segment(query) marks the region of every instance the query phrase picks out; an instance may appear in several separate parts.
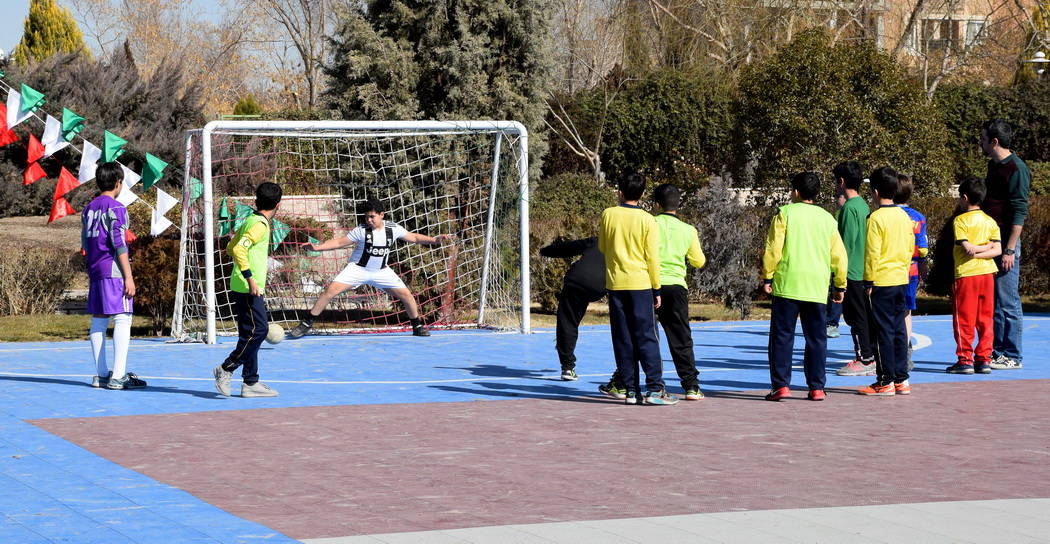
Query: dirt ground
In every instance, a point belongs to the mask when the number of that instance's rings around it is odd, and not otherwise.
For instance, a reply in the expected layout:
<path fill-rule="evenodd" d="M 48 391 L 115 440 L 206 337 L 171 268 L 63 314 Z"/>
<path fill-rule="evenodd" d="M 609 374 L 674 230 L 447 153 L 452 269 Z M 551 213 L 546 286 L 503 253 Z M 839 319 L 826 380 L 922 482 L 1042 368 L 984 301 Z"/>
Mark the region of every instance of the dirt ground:
<path fill-rule="evenodd" d="M 0 244 L 7 246 L 33 247 L 50 246 L 80 253 L 81 245 L 80 235 L 81 227 L 79 214 L 58 219 L 49 224 L 46 216 L 14 217 L 0 218 Z M 88 280 L 86 272 L 80 272 L 71 280 L 65 297 L 72 299 L 86 298 L 86 294 L 80 293 L 88 288 Z"/>
<path fill-rule="evenodd" d="M 32 247 L 47 245 L 76 251 L 80 249 L 80 231 L 81 227 L 79 215 L 74 215 L 61 218 L 49 224 L 46 216 L 16 217 L 0 218 L 0 243 L 7 245 L 15 245 Z"/>

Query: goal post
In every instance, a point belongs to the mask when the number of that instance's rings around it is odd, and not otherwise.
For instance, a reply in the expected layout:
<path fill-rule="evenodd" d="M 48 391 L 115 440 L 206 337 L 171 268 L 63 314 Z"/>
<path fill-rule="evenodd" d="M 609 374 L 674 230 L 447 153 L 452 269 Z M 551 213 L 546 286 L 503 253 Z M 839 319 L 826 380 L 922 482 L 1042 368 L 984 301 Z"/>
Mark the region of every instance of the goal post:
<path fill-rule="evenodd" d="M 362 200 L 377 198 L 385 207 L 384 220 L 425 235 L 452 234 L 455 242 L 432 246 L 396 242 L 387 262 L 414 294 L 422 318 L 432 329 L 470 327 L 530 332 L 530 301 L 527 130 L 516 121 L 214 121 L 187 133 L 179 270 L 171 333 L 177 339 L 199 339 L 213 344 L 220 335 L 237 335 L 228 289 L 233 260 L 224 252 L 226 243 L 254 207 L 254 188 L 264 180 L 281 184 L 285 196 L 271 226 L 271 248 L 265 295 L 271 322 L 293 327 L 309 310 L 320 293 L 349 261 L 354 246 L 321 253 L 305 252 L 303 244 L 342 236 L 359 223 L 356 211 Z M 316 334 L 393 331 L 410 329 L 403 306 L 384 292 L 367 286 L 339 294 L 316 321 Z"/>

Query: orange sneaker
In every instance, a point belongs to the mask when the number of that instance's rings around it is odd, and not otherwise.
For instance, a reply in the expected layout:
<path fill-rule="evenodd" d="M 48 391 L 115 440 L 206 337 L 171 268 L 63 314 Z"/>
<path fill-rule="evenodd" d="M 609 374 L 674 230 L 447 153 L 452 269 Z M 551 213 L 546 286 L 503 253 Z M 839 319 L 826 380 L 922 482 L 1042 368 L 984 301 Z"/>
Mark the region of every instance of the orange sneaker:
<path fill-rule="evenodd" d="M 858 394 L 873 396 L 892 396 L 896 394 L 894 384 L 880 385 L 877 382 L 858 391 Z"/>
<path fill-rule="evenodd" d="M 895 395 L 910 395 L 911 391 L 910 388 L 910 384 L 908 380 L 898 383 L 894 383 Z"/>

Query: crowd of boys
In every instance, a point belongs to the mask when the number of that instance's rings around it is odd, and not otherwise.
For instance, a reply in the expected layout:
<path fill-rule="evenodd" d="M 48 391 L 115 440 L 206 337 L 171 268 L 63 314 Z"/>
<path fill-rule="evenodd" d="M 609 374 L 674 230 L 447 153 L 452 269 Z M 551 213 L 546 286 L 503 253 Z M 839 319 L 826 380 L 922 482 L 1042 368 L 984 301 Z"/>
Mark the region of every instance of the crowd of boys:
<path fill-rule="evenodd" d="M 818 174 L 802 171 L 791 179 L 791 203 L 779 208 L 769 228 L 762 259 L 762 287 L 772 298 L 768 353 L 772 388 L 765 398 L 774 402 L 791 396 L 791 364 L 795 325 L 801 319 L 805 339 L 804 370 L 810 401 L 825 400 L 827 338 L 838 336 L 838 304 L 853 338 L 855 358 L 836 373 L 847 376 L 875 375 L 875 382 L 857 391 L 864 396 L 910 395 L 911 323 L 922 266 L 928 250 L 924 216 L 907 205 L 913 189 L 911 179 L 886 166 L 875 170 L 868 177 L 874 212 L 861 194 L 864 180 L 859 163 L 849 161 L 832 168 L 838 211 L 834 217 L 815 203 L 821 186 Z M 665 389 L 656 323 L 662 324 L 686 400 L 702 399 L 689 322 L 686 265 L 701 268 L 706 263 L 696 228 L 677 217 L 681 196 L 677 187 L 665 183 L 654 190 L 656 218 L 640 206 L 647 182 L 641 174 L 622 175 L 618 184 L 619 205 L 603 211 L 598 237 L 545 247 L 540 254 L 551 257 L 581 256 L 566 276 L 559 302 L 556 343 L 564 380 L 577 380 L 574 350 L 578 327 L 589 304 L 607 295 L 616 372 L 598 391 L 629 404 L 674 405 L 680 400 Z M 952 288 L 953 327 L 958 359 L 946 372 L 966 374 L 1021 368 L 1021 312 L 1017 284 L 1021 233 L 1026 215 L 1030 172 L 1010 148 L 1012 137 L 1010 124 L 998 119 L 983 124 L 980 144 L 990 159 L 986 181 L 971 177 L 959 186 L 959 214 L 953 219 L 955 279 Z M 96 177 L 100 195 L 84 209 L 82 237 L 90 279 L 88 310 L 93 316 L 90 335 L 96 371 L 91 385 L 113 389 L 138 389 L 147 384 L 125 368 L 135 288 L 125 238 L 127 211 L 114 197 L 122 190 L 122 169 L 115 163 L 100 164 Z M 279 186 L 267 181 L 256 189 L 256 211 L 245 220 L 226 247 L 235 264 L 231 280 L 239 337 L 235 349 L 213 372 L 217 391 L 228 397 L 234 370 L 242 368 L 241 397 L 273 397 L 278 393 L 258 380 L 258 350 L 269 329 L 264 297 L 271 223 L 283 196 Z M 369 199 L 361 208 L 363 223 L 345 236 L 305 248 L 319 252 L 356 244 L 355 254 L 291 335 L 294 339 L 306 333 L 331 299 L 346 289 L 367 283 L 382 288 L 406 306 L 416 336 L 429 336 L 410 292 L 385 262 L 394 240 L 439 245 L 452 237 L 415 234 L 385 220 L 382 204 Z M 114 371 L 108 371 L 104 334 L 111 317 L 114 322 Z M 641 390 L 641 373 L 645 374 L 645 392 Z"/>

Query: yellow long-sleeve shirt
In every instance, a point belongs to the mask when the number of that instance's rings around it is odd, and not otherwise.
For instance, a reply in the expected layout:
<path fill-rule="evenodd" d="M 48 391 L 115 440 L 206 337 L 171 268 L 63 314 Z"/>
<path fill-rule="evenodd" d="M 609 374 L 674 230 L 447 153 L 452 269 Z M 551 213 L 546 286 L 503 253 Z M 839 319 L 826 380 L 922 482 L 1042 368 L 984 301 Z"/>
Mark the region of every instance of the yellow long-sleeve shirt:
<path fill-rule="evenodd" d="M 652 215 L 636 206 L 622 205 L 604 210 L 601 219 L 599 235 L 599 250 L 605 255 L 606 271 L 606 288 L 610 290 L 636 290 L 657 289 L 661 287 L 659 276 L 660 271 L 659 230 L 656 222 Z"/>
<path fill-rule="evenodd" d="M 911 218 L 903 209 L 895 205 L 882 205 L 868 217 L 866 228 L 864 280 L 878 287 L 902 285 L 909 284 L 909 271 L 915 246 L 915 240 Z"/>

